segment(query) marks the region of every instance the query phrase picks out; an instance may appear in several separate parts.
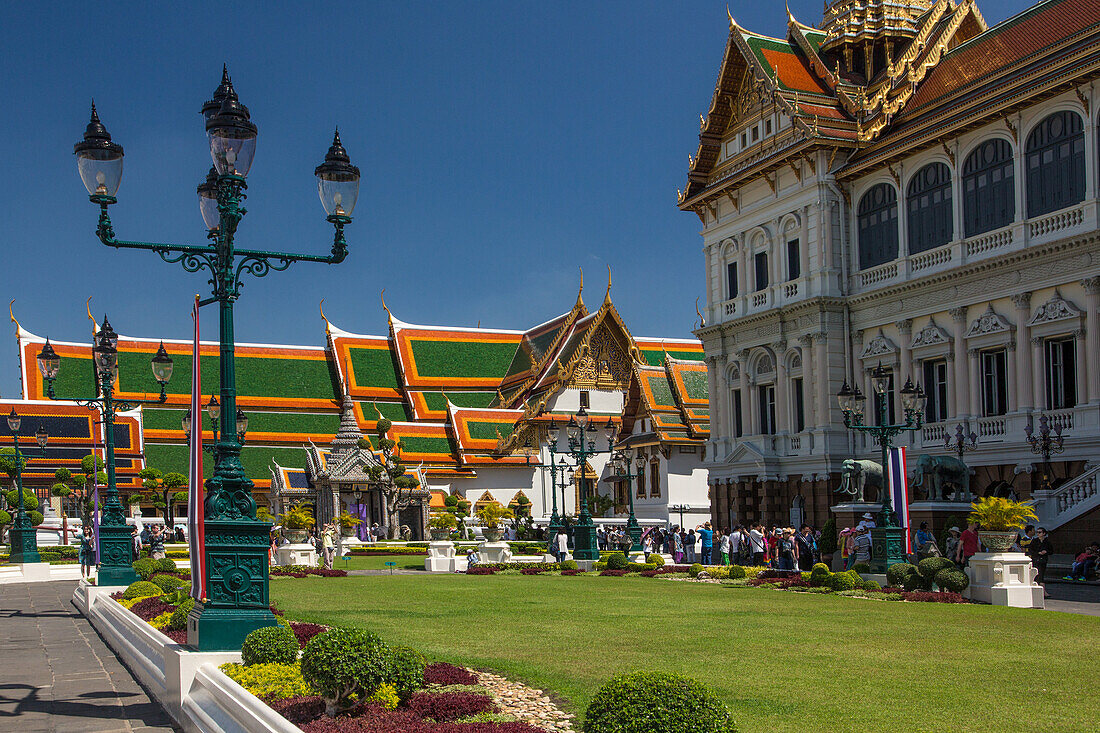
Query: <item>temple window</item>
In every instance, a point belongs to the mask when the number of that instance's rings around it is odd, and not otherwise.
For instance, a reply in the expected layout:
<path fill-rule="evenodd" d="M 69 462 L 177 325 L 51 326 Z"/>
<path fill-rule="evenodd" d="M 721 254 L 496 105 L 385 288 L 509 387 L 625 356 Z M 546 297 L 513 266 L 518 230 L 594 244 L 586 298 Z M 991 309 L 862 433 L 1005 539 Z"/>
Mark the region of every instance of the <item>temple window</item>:
<path fill-rule="evenodd" d="M 910 181 L 907 192 L 908 222 L 908 250 L 910 254 L 920 253 L 949 243 L 953 236 L 953 206 L 950 170 L 947 165 L 937 162 L 921 168 Z"/>
<path fill-rule="evenodd" d="M 788 281 L 799 279 L 801 273 L 800 248 L 800 243 L 797 238 L 787 241 L 787 251 Z"/>
<path fill-rule="evenodd" d="M 738 295 L 738 273 L 737 262 L 731 262 L 727 264 L 726 272 L 727 276 L 727 299 L 735 299 Z"/>
<path fill-rule="evenodd" d="M 650 497 L 652 498 L 661 497 L 660 467 L 660 462 L 655 458 L 651 460 L 650 467 Z"/>
<path fill-rule="evenodd" d="M 1047 394 L 1047 409 L 1067 409 L 1075 406 L 1077 402 L 1075 344 L 1071 337 L 1046 340 L 1045 345 L 1046 378 Z"/>
<path fill-rule="evenodd" d="M 768 287 L 769 283 L 768 272 L 768 258 L 766 252 L 757 252 L 754 257 L 755 281 L 755 291 L 760 291 Z"/>
<path fill-rule="evenodd" d="M 1003 415 L 1008 412 L 1007 375 L 1007 354 L 1005 349 L 981 351 L 980 356 L 982 403 L 983 416 L 996 416 Z"/>
<path fill-rule="evenodd" d="M 1005 139 L 997 138 L 981 143 L 968 157 L 964 165 L 963 177 L 965 237 L 970 237 L 1009 225 L 1015 217 L 1014 165 L 1011 145 Z"/>
<path fill-rule="evenodd" d="M 1085 170 L 1083 125 L 1080 115 L 1070 111 L 1062 111 L 1050 115 L 1037 125 L 1028 137 L 1026 149 L 1027 205 L 1028 217 L 1040 216 L 1083 201 L 1085 193 Z"/>
<path fill-rule="evenodd" d="M 861 198 L 858 208 L 858 221 L 859 263 L 860 269 L 867 269 L 890 262 L 898 257 L 899 245 L 897 191 L 887 183 L 881 183 L 874 186 Z"/>
<path fill-rule="evenodd" d="M 945 421 L 948 417 L 947 361 L 943 359 L 936 359 L 922 361 L 923 378 L 923 385 L 927 395 L 925 420 L 930 423 Z"/>

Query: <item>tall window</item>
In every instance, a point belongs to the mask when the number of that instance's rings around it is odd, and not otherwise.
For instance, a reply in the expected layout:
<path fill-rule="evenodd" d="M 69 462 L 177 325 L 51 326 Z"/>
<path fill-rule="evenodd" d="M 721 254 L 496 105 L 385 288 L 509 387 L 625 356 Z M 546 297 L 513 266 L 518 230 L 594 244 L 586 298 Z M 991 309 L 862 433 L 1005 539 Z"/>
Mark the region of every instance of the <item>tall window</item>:
<path fill-rule="evenodd" d="M 643 470 L 639 472 L 637 479 L 637 489 L 636 496 L 639 498 L 646 498 L 646 472 Z"/>
<path fill-rule="evenodd" d="M 794 239 L 787 242 L 787 253 L 788 275 L 788 280 L 797 280 L 800 276 L 800 248 L 798 239 Z"/>
<path fill-rule="evenodd" d="M 1002 350 L 986 351 L 980 353 L 982 400 L 983 416 L 994 416 L 1007 414 L 1008 409 L 1007 370 L 1006 351 Z"/>
<path fill-rule="evenodd" d="M 932 163 L 919 170 L 910 182 L 907 191 L 907 224 L 909 253 L 913 254 L 926 251 L 949 243 L 953 236 L 953 213 L 950 169 L 944 163 Z"/>
<path fill-rule="evenodd" d="M 872 187 L 860 200 L 858 208 L 858 226 L 859 260 L 860 269 L 868 269 L 897 259 L 899 242 L 898 223 L 897 192 L 891 185 L 883 183 Z"/>
<path fill-rule="evenodd" d="M 727 299 L 735 299 L 738 295 L 738 273 L 737 262 L 731 262 L 727 264 Z"/>
<path fill-rule="evenodd" d="M 969 237 L 1011 224 L 1015 216 L 1014 166 L 1012 148 L 1006 140 L 998 138 L 981 143 L 965 161 L 962 182 L 964 197 L 964 214 L 965 236 Z"/>
<path fill-rule="evenodd" d="M 660 482 L 660 465 L 658 460 L 652 460 L 650 464 L 650 497 L 660 497 L 661 493 Z"/>
<path fill-rule="evenodd" d="M 740 388 L 731 391 L 731 406 L 732 418 L 731 422 L 734 430 L 734 437 L 738 438 L 742 437 L 743 433 L 742 404 L 742 397 Z"/>
<path fill-rule="evenodd" d="M 946 360 L 939 359 L 922 361 L 923 371 L 923 383 L 927 396 L 925 420 L 930 423 L 945 421 L 948 416 L 947 365 Z"/>
<path fill-rule="evenodd" d="M 776 431 L 775 394 L 775 389 L 774 385 L 766 385 L 758 387 L 758 392 L 761 426 L 761 434 L 768 435 L 774 435 Z"/>
<path fill-rule="evenodd" d="M 759 252 L 754 255 L 755 279 L 755 291 L 759 291 L 767 288 L 769 284 L 768 271 L 768 260 L 766 252 Z"/>
<path fill-rule="evenodd" d="M 1076 372 L 1074 338 L 1047 340 L 1046 345 L 1047 407 L 1047 409 L 1063 409 L 1075 406 L 1077 401 L 1076 388 Z"/>
<path fill-rule="evenodd" d="M 1085 170 L 1083 125 L 1080 115 L 1070 111 L 1061 111 L 1053 114 L 1043 120 L 1028 136 L 1026 148 L 1027 207 L 1029 217 L 1039 216 L 1081 202 L 1085 193 Z"/>
<path fill-rule="evenodd" d="M 792 401 L 792 414 L 795 432 L 802 432 L 805 428 L 805 416 L 803 386 L 803 379 L 799 377 L 791 379 Z"/>

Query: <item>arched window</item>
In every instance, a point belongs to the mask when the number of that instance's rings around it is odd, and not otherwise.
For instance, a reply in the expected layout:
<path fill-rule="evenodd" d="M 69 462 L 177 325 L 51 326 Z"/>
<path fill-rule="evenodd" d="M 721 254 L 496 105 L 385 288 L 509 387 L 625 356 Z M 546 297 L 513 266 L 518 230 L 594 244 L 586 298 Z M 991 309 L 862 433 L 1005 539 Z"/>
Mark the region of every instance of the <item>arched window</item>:
<path fill-rule="evenodd" d="M 1044 118 L 1028 136 L 1026 148 L 1027 207 L 1029 217 L 1040 216 L 1083 201 L 1085 192 L 1085 170 L 1083 125 L 1080 115 L 1070 111 L 1061 111 Z"/>
<path fill-rule="evenodd" d="M 919 170 L 910 182 L 907 191 L 907 221 L 909 253 L 913 254 L 926 251 L 949 243 L 953 236 L 953 215 L 951 178 L 948 166 L 942 163 L 932 163 Z"/>
<path fill-rule="evenodd" d="M 883 183 L 873 186 L 860 200 L 858 208 L 858 223 L 859 261 L 860 269 L 868 269 L 897 259 L 899 243 L 897 197 L 896 190 L 888 184 Z"/>
<path fill-rule="evenodd" d="M 965 236 L 970 237 L 1011 224 L 1015 216 L 1014 166 L 1011 146 L 1005 139 L 996 138 L 980 144 L 965 161 L 963 173 L 964 210 Z"/>

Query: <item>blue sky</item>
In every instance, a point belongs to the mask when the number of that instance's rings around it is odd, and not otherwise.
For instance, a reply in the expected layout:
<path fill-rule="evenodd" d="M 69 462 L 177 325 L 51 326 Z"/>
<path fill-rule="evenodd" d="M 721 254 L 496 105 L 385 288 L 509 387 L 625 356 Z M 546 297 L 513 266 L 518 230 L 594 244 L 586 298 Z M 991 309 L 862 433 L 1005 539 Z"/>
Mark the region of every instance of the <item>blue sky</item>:
<path fill-rule="evenodd" d="M 482 2 L 434 4 L 418 2 L 246 3 L 19 3 L 6 8 L 0 71 L 9 105 L 4 116 L 4 292 L 25 329 L 59 340 L 87 340 L 86 299 L 124 335 L 186 338 L 193 294 L 206 291 L 205 278 L 160 261 L 153 253 L 108 249 L 94 237 L 96 212 L 76 174 L 72 146 L 81 136 L 93 95 L 104 123 L 126 152 L 125 170 L 113 219 L 119 238 L 201 243 L 203 234 L 194 190 L 211 164 L 198 107 L 214 92 L 224 60 L 260 132 L 238 244 L 248 248 L 325 253 L 332 243 L 311 173 L 326 151 L 335 124 L 363 179 L 355 220 L 347 231 L 351 255 L 339 266 L 305 264 L 246 283 L 236 309 L 238 341 L 321 345 L 324 336 L 317 308 L 322 297 L 331 322 L 351 332 L 385 334 L 379 291 L 397 317 L 412 323 L 527 328 L 569 308 L 576 294 L 578 267 L 584 267 L 589 306 L 600 303 L 611 264 L 614 301 L 635 335 L 688 337 L 704 278 L 698 218 L 675 208 L 675 194 L 697 145 L 698 117 L 709 105 L 727 34 L 725 2 Z M 760 32 L 782 36 L 786 21 L 781 1 L 730 4 L 740 24 Z M 20 394 L 16 349 L 10 339 L 0 351 L 0 395 Z M 1030 4 L 1015 0 L 980 4 L 992 24 Z M 821 0 L 791 0 L 792 12 L 805 23 L 820 22 Z M 204 336 L 216 337 L 216 315 L 204 316 Z"/>

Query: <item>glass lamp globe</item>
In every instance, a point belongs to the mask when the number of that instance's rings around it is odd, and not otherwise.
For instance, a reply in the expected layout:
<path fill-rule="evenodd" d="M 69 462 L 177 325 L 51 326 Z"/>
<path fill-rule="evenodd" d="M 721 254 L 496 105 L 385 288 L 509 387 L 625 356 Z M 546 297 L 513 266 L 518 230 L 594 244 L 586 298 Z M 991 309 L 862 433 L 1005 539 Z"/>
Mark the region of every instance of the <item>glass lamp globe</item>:
<path fill-rule="evenodd" d="M 192 423 L 192 412 L 190 408 L 188 408 L 183 417 L 181 421 L 181 425 L 182 429 L 185 434 L 190 435 L 191 431 Z"/>
<path fill-rule="evenodd" d="M 35 438 L 39 447 L 44 449 L 46 447 L 48 440 L 48 435 L 44 426 L 40 425 L 35 433 Z"/>
<path fill-rule="evenodd" d="M 74 145 L 74 153 L 77 157 L 79 175 L 90 195 L 114 197 L 120 185 L 123 166 L 123 147 L 112 141 L 110 135 L 99 119 L 93 101 L 90 121 L 87 126 L 82 140 Z"/>
<path fill-rule="evenodd" d="M 248 418 L 246 414 L 238 407 L 236 415 L 236 428 L 238 436 L 242 436 L 247 432 Z"/>
<path fill-rule="evenodd" d="M 220 412 L 221 408 L 216 397 L 212 395 L 206 406 L 207 411 L 212 420 L 217 421 L 220 416 Z"/>
<path fill-rule="evenodd" d="M 47 340 L 43 348 L 39 353 L 37 357 L 37 362 L 41 375 L 47 380 L 54 380 L 58 375 L 60 367 L 60 360 L 47 338 Z"/>
<path fill-rule="evenodd" d="M 350 217 L 357 202 L 360 179 L 360 172 L 357 166 L 351 165 L 349 156 L 342 144 L 337 129 L 332 143 L 321 165 L 314 170 L 318 180 L 318 191 L 323 208 L 329 216 L 337 216 Z"/>
<path fill-rule="evenodd" d="M 21 417 L 16 412 L 13 407 L 7 419 L 7 421 L 10 431 L 17 434 L 21 425 Z"/>
<path fill-rule="evenodd" d="M 219 174 L 246 177 L 252 164 L 255 152 L 258 132 L 256 125 L 250 121 L 250 117 L 247 107 L 240 103 L 230 82 L 227 94 L 217 113 L 210 116 L 205 123 L 214 166 Z"/>
<path fill-rule="evenodd" d="M 217 171 L 212 165 L 205 181 L 196 188 L 199 198 L 200 214 L 208 231 L 212 231 L 218 229 L 220 225 L 220 214 L 218 210 L 217 193 Z"/>
<path fill-rule="evenodd" d="M 151 361 L 151 366 L 154 376 L 158 383 L 165 384 L 170 380 L 173 372 L 173 361 L 167 353 L 162 342 L 161 342 L 158 350 Z"/>

